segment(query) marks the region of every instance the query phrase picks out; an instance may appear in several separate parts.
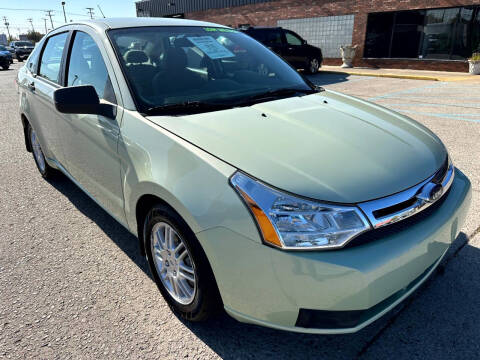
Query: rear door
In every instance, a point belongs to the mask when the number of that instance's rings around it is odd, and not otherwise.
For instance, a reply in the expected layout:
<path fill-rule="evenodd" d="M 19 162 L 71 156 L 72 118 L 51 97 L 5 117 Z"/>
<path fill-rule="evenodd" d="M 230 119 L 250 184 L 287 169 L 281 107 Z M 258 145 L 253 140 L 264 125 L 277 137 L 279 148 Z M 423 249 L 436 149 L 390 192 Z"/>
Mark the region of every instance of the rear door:
<path fill-rule="evenodd" d="M 117 106 L 117 116 L 113 119 L 98 115 L 86 114 L 64 114 L 59 128 L 61 135 L 62 148 L 65 157 L 64 166 L 74 179 L 112 215 L 124 224 L 123 195 L 120 174 L 120 161 L 117 151 L 117 146 L 120 133 L 120 122 L 123 114 L 121 106 Z M 80 26 L 74 31 L 69 48 L 65 69 L 65 86 L 93 85 L 101 101 L 117 104 L 121 99 L 112 68 L 100 37 L 88 27 Z"/>
<path fill-rule="evenodd" d="M 64 162 L 59 141 L 58 125 L 62 115 L 56 111 L 53 100 L 53 92 L 60 87 L 62 79 L 63 55 L 69 34 L 67 30 L 65 32 L 57 33 L 47 38 L 39 56 L 38 65 L 27 63 L 27 65 L 32 67 L 37 66 L 37 70 L 28 75 L 27 93 L 29 121 L 36 132 L 39 138 L 46 157 L 55 160 L 60 163 Z"/>

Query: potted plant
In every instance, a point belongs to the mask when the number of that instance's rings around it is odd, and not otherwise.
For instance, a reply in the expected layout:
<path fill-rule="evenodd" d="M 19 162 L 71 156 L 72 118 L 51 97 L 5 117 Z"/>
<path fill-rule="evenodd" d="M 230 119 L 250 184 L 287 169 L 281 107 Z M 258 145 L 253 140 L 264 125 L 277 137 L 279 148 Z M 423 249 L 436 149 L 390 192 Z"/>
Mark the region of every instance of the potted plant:
<path fill-rule="evenodd" d="M 471 58 L 468 59 L 469 65 L 469 73 L 475 75 L 479 75 L 480 73 L 480 52 L 476 52 L 478 53 L 473 53 Z"/>
<path fill-rule="evenodd" d="M 357 45 L 351 46 L 353 45 L 344 45 L 340 47 L 341 55 L 343 63 L 341 67 L 344 68 L 351 68 L 353 67 L 352 63 L 355 56 L 355 50 L 356 52 Z"/>

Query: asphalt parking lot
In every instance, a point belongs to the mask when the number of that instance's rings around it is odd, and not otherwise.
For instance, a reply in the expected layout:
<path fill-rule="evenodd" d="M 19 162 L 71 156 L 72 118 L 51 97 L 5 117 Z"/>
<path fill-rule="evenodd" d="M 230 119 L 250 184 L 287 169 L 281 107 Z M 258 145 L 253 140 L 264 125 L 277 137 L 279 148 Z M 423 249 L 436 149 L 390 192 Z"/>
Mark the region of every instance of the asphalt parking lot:
<path fill-rule="evenodd" d="M 239 323 L 225 315 L 205 324 L 184 323 L 172 314 L 150 277 L 145 259 L 140 255 L 136 240 L 65 177 L 47 183 L 39 175 L 31 155 L 25 151 L 14 80 L 19 64 L 15 63 L 10 70 L 0 72 L 0 358 L 87 359 L 93 358 L 190 359 L 271 359 L 353 359 L 466 359 L 477 358 L 480 351 L 480 274 L 480 82 L 440 82 L 353 76 L 334 74 L 319 74 L 311 78 L 317 84 L 376 102 L 412 117 L 436 132 L 448 147 L 455 163 L 471 179 L 473 187 L 473 203 L 467 222 L 437 272 L 412 296 L 386 316 L 356 334 L 333 336 L 304 335 L 282 332 Z"/>

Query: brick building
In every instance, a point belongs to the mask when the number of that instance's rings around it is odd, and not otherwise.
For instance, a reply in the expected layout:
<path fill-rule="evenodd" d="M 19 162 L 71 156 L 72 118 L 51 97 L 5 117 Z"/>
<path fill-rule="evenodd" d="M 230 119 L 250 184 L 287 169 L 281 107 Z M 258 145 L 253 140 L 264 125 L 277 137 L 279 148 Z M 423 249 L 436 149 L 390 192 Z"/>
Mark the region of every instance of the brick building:
<path fill-rule="evenodd" d="M 466 60 L 473 52 L 480 51 L 480 0 L 303 0 L 145 0 L 136 3 L 137 16 L 178 17 L 209 21 L 234 27 L 245 26 L 281 26 L 295 31 L 313 45 L 321 47 L 324 53 L 324 64 L 341 65 L 339 46 L 346 44 L 358 45 L 354 66 L 360 66 L 457 71 L 468 71 L 468 64 Z"/>

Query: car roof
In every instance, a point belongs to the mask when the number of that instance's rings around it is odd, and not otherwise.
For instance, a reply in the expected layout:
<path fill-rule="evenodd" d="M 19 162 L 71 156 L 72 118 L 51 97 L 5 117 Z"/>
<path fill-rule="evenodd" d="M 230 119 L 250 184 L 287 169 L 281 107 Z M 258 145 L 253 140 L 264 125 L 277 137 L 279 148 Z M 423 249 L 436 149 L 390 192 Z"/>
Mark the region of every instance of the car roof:
<path fill-rule="evenodd" d="M 87 25 L 95 28 L 99 30 L 116 29 L 121 28 L 138 27 L 161 26 L 195 26 L 218 27 L 227 28 L 226 26 L 208 22 L 183 19 L 169 18 L 134 17 L 125 18 L 104 18 L 92 20 L 85 20 L 72 22 L 64 25 L 56 29 L 71 25 Z"/>
<path fill-rule="evenodd" d="M 258 26 L 252 27 L 254 26 L 250 26 L 250 27 L 243 29 L 240 30 L 278 30 L 283 28 L 281 27 L 274 27 Z"/>

